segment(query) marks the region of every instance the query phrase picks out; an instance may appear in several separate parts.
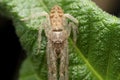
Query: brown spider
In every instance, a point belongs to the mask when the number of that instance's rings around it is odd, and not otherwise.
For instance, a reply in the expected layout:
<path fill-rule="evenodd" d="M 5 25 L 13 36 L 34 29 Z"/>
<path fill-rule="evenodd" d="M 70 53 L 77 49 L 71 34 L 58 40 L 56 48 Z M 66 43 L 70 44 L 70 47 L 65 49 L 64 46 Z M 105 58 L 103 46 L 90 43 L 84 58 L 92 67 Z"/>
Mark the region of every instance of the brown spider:
<path fill-rule="evenodd" d="M 68 66 L 69 62 L 68 55 L 68 39 L 70 35 L 71 29 L 72 27 L 73 31 L 73 38 L 74 42 L 76 42 L 77 36 L 76 34 L 77 30 L 78 20 L 74 18 L 74 17 L 69 14 L 64 14 L 64 13 L 61 7 L 57 5 L 56 5 L 51 9 L 50 14 L 46 13 L 47 12 L 39 14 L 38 16 L 46 16 L 46 21 L 42 24 L 43 26 L 43 28 L 40 27 L 39 30 L 38 38 L 39 46 L 38 46 L 40 49 L 41 37 L 41 33 L 43 29 L 45 30 L 45 34 L 47 38 L 47 51 L 46 49 L 47 57 L 48 73 L 48 80 L 57 80 L 58 76 L 59 76 L 59 79 L 60 80 L 68 80 Z M 58 70 L 57 68 L 58 58 L 60 63 L 59 66 L 59 71 Z M 69 20 L 73 21 L 68 23 L 68 22 L 66 18 L 71 19 Z M 59 73 L 59 75 L 56 73 L 60 72 Z M 34 17 L 33 15 L 32 17 Z"/>

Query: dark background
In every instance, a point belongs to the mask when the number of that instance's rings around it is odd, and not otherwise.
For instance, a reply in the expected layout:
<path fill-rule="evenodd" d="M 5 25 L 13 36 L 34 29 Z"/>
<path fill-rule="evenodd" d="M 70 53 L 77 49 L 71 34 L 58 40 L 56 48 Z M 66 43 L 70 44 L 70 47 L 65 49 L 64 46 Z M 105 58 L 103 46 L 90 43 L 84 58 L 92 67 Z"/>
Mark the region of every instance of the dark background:
<path fill-rule="evenodd" d="M 1 68 L 0 73 L 1 73 L 3 78 L 0 79 L 7 80 L 17 80 L 18 75 L 20 66 L 21 66 L 21 64 L 26 57 L 25 52 L 22 48 L 20 44 L 19 39 L 15 33 L 15 30 L 13 25 L 12 20 L 9 19 L 2 16 L 0 16 L 0 56 L 1 66 L 0 70 Z M 95 3 L 105 11 L 109 13 L 118 17 L 120 17 L 120 0 L 93 0 Z"/>
<path fill-rule="evenodd" d="M 119 16 L 120 18 L 120 0 L 91 0 L 93 1 L 101 8 L 105 11 L 116 16 Z"/>

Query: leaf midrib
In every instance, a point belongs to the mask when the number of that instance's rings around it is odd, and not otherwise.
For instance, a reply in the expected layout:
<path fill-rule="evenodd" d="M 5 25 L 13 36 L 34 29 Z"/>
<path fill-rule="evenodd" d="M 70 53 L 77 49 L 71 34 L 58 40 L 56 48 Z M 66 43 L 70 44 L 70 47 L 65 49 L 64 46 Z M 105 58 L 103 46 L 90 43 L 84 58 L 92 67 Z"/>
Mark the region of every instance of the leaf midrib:
<path fill-rule="evenodd" d="M 84 56 L 82 52 L 81 52 L 79 48 L 78 50 L 78 48 L 73 42 L 70 38 L 69 40 L 70 44 L 72 44 L 75 49 L 76 49 L 77 53 L 75 53 L 79 55 L 78 57 L 82 58 L 84 62 L 85 62 L 88 67 L 92 72 L 99 80 L 103 80 L 103 79 L 96 71 L 91 65 L 88 61 Z M 80 54 L 78 54 L 78 53 L 79 53 Z"/>

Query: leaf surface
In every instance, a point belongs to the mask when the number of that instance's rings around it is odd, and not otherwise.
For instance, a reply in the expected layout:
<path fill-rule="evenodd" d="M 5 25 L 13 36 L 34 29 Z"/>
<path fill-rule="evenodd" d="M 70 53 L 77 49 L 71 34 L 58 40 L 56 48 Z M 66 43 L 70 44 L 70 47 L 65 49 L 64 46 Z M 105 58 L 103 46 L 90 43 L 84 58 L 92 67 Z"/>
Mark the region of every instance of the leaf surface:
<path fill-rule="evenodd" d="M 50 9 L 55 5 L 60 5 L 63 9 L 65 13 L 68 13 L 72 15 L 79 20 L 79 33 L 77 36 L 78 38 L 76 46 L 70 37 L 69 42 L 69 70 L 69 74 L 70 80 L 120 80 L 120 19 L 107 13 L 103 11 L 99 8 L 90 0 L 3 0 L 1 1 L 0 2 L 0 14 L 8 17 L 13 19 L 14 24 L 16 29 L 16 32 L 20 39 L 21 44 L 23 47 L 27 52 L 28 58 L 23 65 L 21 69 L 20 78 L 20 80 L 47 80 L 47 72 L 46 51 L 46 38 L 43 32 L 42 37 L 42 43 L 38 44 L 37 40 L 38 36 L 38 28 L 41 27 L 41 22 L 46 18 L 42 17 L 38 17 L 25 21 L 20 20 L 28 17 L 34 14 L 40 13 L 45 11 L 49 13 Z M 41 45 L 41 48 L 40 53 L 37 53 L 38 47 L 38 45 Z"/>

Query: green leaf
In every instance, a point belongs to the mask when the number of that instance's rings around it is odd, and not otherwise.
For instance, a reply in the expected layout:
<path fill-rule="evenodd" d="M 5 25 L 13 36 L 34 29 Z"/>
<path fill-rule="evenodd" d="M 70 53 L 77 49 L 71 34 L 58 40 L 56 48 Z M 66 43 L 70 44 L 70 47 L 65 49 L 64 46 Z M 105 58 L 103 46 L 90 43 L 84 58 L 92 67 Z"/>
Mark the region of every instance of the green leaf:
<path fill-rule="evenodd" d="M 0 2 L 0 14 L 8 17 L 12 19 L 14 23 L 16 30 L 16 34 L 19 36 L 22 47 L 27 51 L 28 58 L 23 65 L 21 69 L 20 78 L 20 80 L 47 80 L 47 66 L 45 50 L 46 50 L 46 38 L 43 32 L 42 44 L 38 44 L 37 40 L 38 36 L 38 27 L 42 27 L 40 25 L 41 23 L 44 19 L 44 17 L 40 17 L 33 19 L 32 19 L 25 21 L 20 20 L 23 19 L 32 15 L 33 14 L 40 13 L 44 11 L 49 12 L 51 8 L 55 5 L 60 5 L 63 9 L 65 13 L 69 13 L 75 17 L 79 20 L 79 32 L 78 36 L 77 45 L 74 44 L 71 38 L 69 40 L 69 70 L 69 74 L 70 80 L 120 80 L 120 19 L 107 13 L 103 11 L 99 8 L 90 0 L 3 0 L 1 1 Z M 39 54 L 37 54 L 38 46 L 39 45 L 41 45 L 41 49 Z"/>
<path fill-rule="evenodd" d="M 34 70 L 34 69 L 30 60 L 31 59 L 26 59 L 24 62 L 24 63 L 20 71 L 20 76 L 21 76 L 19 80 L 43 80 L 39 78 Z"/>

